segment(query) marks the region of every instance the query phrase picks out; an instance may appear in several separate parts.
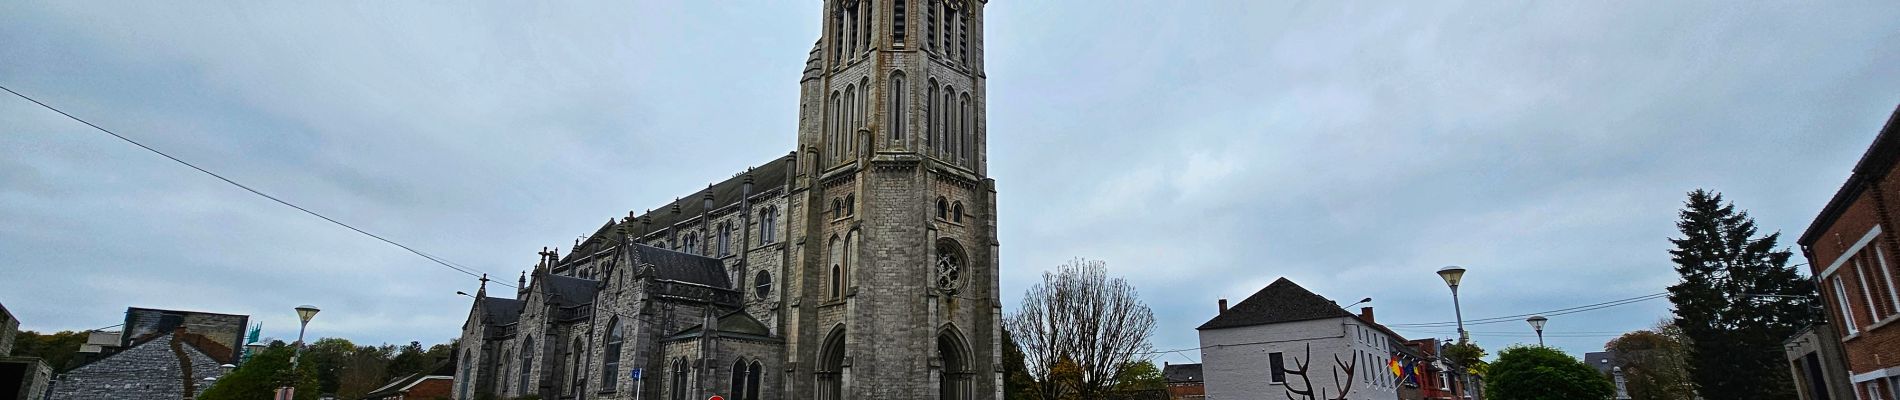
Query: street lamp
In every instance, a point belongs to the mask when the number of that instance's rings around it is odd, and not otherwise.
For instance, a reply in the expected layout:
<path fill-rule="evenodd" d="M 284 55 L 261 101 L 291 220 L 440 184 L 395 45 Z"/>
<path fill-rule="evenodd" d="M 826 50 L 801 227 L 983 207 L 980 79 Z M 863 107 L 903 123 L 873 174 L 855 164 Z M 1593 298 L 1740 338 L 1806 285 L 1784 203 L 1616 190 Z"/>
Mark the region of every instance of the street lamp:
<path fill-rule="evenodd" d="M 1437 271 L 1438 275 L 1443 279 L 1452 292 L 1459 337 L 1459 344 L 1467 344 L 1469 336 L 1462 323 L 1462 313 L 1459 301 L 1458 290 L 1466 270 L 1458 266 L 1447 266 Z M 1460 369 L 1468 369 L 1462 375 L 1464 385 L 1465 399 L 1471 399 L 1471 384 L 1469 366 L 1460 365 Z"/>
<path fill-rule="evenodd" d="M 1466 271 L 1464 268 L 1457 266 L 1448 266 L 1440 269 L 1437 273 L 1445 282 L 1451 290 L 1454 300 L 1454 305 L 1460 342 L 1468 341 L 1469 336 L 1462 323 L 1462 314 L 1459 302 L 1458 289 L 1460 285 L 1462 278 Z"/>
<path fill-rule="evenodd" d="M 300 329 L 295 351 L 292 361 L 292 375 L 294 380 L 287 386 L 283 392 L 289 397 L 294 397 L 294 393 L 296 381 L 301 379 L 299 366 L 301 355 L 304 345 L 305 335 L 308 323 L 320 310 L 314 306 L 308 305 L 302 305 L 295 308 L 300 320 Z"/>
<path fill-rule="evenodd" d="M 1540 348 L 1544 346 L 1543 333 L 1544 327 L 1548 320 L 1548 318 L 1538 315 L 1534 315 L 1526 320 L 1533 328 L 1537 333 Z"/>
<path fill-rule="evenodd" d="M 1372 302 L 1372 298 L 1366 297 L 1359 301 L 1346 306 L 1341 308 L 1346 308 L 1348 309 L 1359 304 L 1367 303 Z"/>

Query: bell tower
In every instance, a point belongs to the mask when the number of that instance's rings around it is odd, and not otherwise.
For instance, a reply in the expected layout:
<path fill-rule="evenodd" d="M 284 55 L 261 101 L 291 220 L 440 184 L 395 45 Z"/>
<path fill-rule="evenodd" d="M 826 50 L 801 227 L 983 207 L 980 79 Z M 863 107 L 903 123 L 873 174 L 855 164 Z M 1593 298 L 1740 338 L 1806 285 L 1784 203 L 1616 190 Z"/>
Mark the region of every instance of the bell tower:
<path fill-rule="evenodd" d="M 782 293 L 787 355 L 785 389 L 790 398 L 831 399 L 1000 399 L 1000 313 L 994 181 L 987 176 L 982 0 L 825 0 L 822 35 L 811 52 L 801 80 L 798 164 L 791 188 L 795 248 L 785 275 L 796 282 Z"/>

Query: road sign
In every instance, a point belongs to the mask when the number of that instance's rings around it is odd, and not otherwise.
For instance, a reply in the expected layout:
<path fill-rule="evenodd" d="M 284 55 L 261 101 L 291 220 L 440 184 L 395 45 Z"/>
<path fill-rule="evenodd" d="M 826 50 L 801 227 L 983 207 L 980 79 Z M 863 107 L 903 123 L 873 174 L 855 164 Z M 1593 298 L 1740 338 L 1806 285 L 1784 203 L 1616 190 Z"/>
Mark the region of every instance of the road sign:
<path fill-rule="evenodd" d="M 708 400 L 724 400 L 724 398 L 720 396 L 716 395 L 712 395 Z"/>
<path fill-rule="evenodd" d="M 640 380 L 642 377 L 642 372 L 643 372 L 641 368 L 634 368 L 630 370 L 630 379 Z"/>

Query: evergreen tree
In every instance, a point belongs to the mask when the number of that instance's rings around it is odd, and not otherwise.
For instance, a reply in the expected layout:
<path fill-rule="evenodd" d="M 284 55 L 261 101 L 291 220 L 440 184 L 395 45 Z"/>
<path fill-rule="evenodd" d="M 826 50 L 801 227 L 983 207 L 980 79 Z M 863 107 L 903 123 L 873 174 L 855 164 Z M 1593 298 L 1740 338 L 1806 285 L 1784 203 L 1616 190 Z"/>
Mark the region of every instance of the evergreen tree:
<path fill-rule="evenodd" d="M 1004 400 L 1026 400 L 1035 399 L 1034 394 L 1029 392 L 1031 386 L 1036 384 L 1035 379 L 1028 374 L 1022 351 L 1008 330 L 1002 330 L 1003 347 L 1003 364 L 1005 377 L 1004 382 Z"/>
<path fill-rule="evenodd" d="M 1690 194 L 1676 224 L 1684 237 L 1670 239 L 1676 248 L 1670 251 L 1682 282 L 1669 288 L 1669 297 L 1676 309 L 1676 324 L 1688 340 L 1689 372 L 1704 399 L 1794 399 L 1793 386 L 1780 344 L 1817 316 L 1809 303 L 1815 294 L 1815 286 L 1787 264 L 1792 252 L 1777 248 L 1779 232 L 1760 237 L 1751 216 L 1723 200 L 1720 194 L 1698 189 Z"/>

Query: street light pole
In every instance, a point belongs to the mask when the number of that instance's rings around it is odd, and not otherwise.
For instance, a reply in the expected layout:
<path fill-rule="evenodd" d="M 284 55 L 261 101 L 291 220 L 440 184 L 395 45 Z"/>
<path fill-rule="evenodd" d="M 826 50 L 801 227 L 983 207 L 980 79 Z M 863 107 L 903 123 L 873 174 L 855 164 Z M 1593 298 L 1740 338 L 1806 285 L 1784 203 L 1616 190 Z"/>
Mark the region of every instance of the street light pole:
<path fill-rule="evenodd" d="M 1527 322 L 1533 327 L 1537 334 L 1539 341 L 1539 346 L 1544 347 L 1543 333 L 1544 327 L 1548 320 L 1548 318 L 1539 315 L 1535 315 L 1527 319 Z"/>
<path fill-rule="evenodd" d="M 1453 295 L 1455 312 L 1459 336 L 1459 344 L 1463 345 L 1468 344 L 1469 336 L 1462 323 L 1462 313 L 1458 293 L 1458 289 L 1466 270 L 1458 266 L 1446 266 L 1437 272 L 1449 287 Z M 1464 386 L 1464 399 L 1472 399 L 1471 379 L 1469 366 L 1460 364 Z"/>
<path fill-rule="evenodd" d="M 314 306 L 308 305 L 302 305 L 295 308 L 300 320 L 300 327 L 298 339 L 294 351 L 291 366 L 292 371 L 291 375 L 293 380 L 289 385 L 280 391 L 287 398 L 294 398 L 295 388 L 297 382 L 301 380 L 301 375 L 299 367 L 301 355 L 304 347 L 305 334 L 307 330 L 307 326 L 310 321 L 320 310 Z"/>

